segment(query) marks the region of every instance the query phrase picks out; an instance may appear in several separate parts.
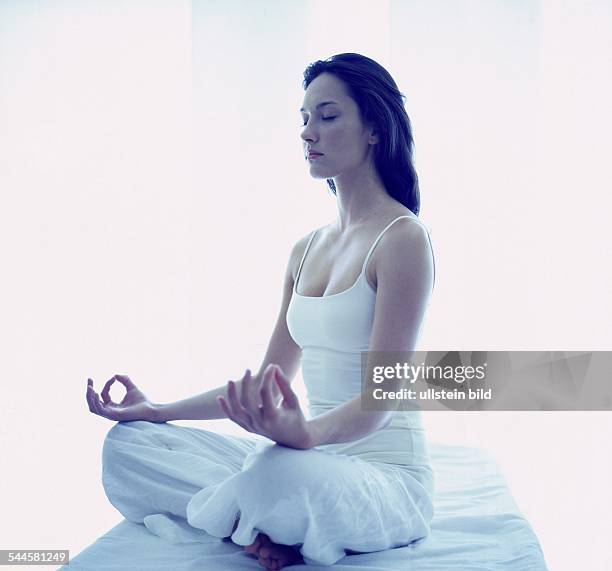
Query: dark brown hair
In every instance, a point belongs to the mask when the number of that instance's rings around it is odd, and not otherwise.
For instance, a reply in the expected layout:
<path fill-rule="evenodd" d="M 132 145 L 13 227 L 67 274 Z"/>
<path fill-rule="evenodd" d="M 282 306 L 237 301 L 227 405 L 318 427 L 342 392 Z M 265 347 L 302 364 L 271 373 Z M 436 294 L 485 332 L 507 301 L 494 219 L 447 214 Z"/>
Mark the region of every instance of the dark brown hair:
<path fill-rule="evenodd" d="M 372 124 L 379 135 L 379 141 L 374 147 L 374 164 L 389 195 L 403 204 L 418 216 L 420 208 L 420 197 L 418 179 L 413 162 L 413 138 L 410 120 L 404 106 L 405 95 L 400 92 L 394 80 L 384 67 L 368 57 L 355 53 L 342 53 L 309 64 L 303 75 L 303 85 L 304 91 L 316 77 L 325 72 L 333 74 L 343 81 L 351 98 L 357 103 L 363 121 Z M 335 196 L 336 189 L 332 179 L 327 179 L 327 183 Z"/>

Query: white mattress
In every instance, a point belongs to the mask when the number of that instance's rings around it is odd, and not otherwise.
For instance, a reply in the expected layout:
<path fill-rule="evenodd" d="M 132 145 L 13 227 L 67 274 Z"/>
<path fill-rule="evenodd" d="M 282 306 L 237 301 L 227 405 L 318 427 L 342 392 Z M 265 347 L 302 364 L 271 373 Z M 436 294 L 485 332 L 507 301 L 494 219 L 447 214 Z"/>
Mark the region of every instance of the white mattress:
<path fill-rule="evenodd" d="M 472 571 L 514 570 L 519 571 L 543 571 L 547 569 L 539 542 L 527 520 L 521 515 L 498 465 L 488 452 L 475 448 L 430 442 L 429 447 L 435 475 L 434 515 L 431 534 L 422 542 L 382 552 L 348 555 L 332 566 L 339 570 L 364 571 L 408 570 L 413 571 L 442 571 L 449 569 Z M 158 515 L 146 519 L 143 525 L 124 520 L 110 530 L 72 559 L 70 565 L 61 567 L 64 571 L 87 570 L 147 571 L 152 570 L 194 571 L 263 570 L 257 560 L 229 541 L 202 535 L 201 529 L 194 533 L 185 521 Z M 300 564 L 286 569 L 309 571 L 330 568 Z"/>

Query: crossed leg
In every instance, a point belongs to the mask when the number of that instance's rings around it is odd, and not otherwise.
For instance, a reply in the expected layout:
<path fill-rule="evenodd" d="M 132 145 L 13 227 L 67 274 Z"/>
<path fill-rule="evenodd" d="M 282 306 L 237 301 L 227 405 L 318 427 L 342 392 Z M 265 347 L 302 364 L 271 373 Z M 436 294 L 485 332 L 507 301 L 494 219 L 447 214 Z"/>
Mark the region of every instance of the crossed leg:
<path fill-rule="evenodd" d="M 261 565 L 270 570 L 278 570 L 302 558 L 307 565 L 332 565 L 350 551 L 371 552 L 406 544 L 427 534 L 433 506 L 418 482 L 401 477 L 392 470 L 357 459 L 316 450 L 297 450 L 264 442 L 262 446 L 253 441 L 170 424 L 161 425 L 140 421 L 116 424 L 108 433 L 103 449 L 103 484 L 109 500 L 129 520 L 140 522 L 149 514 L 169 513 L 186 519 L 192 526 L 220 538 L 232 536 L 235 544 L 243 546 L 246 552 L 257 556 Z"/>
<path fill-rule="evenodd" d="M 105 443 L 103 458 L 103 483 L 109 500 L 127 518 L 133 521 L 142 522 L 144 517 L 154 512 L 169 513 L 186 518 L 185 508 L 189 501 L 203 486 L 220 481 L 241 470 L 243 458 L 256 447 L 256 443 L 246 439 L 232 438 L 201 429 L 195 429 L 169 424 L 156 424 L 143 421 L 118 423 L 110 430 Z M 273 543 L 267 535 L 260 533 L 251 545 L 243 546 L 245 552 L 256 556 L 263 567 L 270 570 L 277 570 L 300 559 L 300 554 L 294 547 Z M 192 467 L 186 472 L 180 468 L 179 456 Z M 214 456 L 214 463 L 209 462 Z"/>

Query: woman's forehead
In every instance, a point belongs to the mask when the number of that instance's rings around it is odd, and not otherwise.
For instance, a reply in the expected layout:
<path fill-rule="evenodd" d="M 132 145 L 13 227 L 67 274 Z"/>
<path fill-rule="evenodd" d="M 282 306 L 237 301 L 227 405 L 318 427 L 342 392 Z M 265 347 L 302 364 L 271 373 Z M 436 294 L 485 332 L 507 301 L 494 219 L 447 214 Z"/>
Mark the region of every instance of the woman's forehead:
<path fill-rule="evenodd" d="M 316 102 L 311 106 L 316 110 L 321 110 L 327 107 L 332 106 L 337 106 L 341 104 L 337 101 L 329 100 L 330 99 L 322 101 Z M 309 111 L 307 104 L 300 109 L 301 112 L 305 112 Z"/>
<path fill-rule="evenodd" d="M 349 98 L 342 81 L 329 74 L 321 74 L 312 81 L 306 90 L 300 112 L 315 110 L 329 106 L 337 105 L 341 106 L 346 104 Z"/>

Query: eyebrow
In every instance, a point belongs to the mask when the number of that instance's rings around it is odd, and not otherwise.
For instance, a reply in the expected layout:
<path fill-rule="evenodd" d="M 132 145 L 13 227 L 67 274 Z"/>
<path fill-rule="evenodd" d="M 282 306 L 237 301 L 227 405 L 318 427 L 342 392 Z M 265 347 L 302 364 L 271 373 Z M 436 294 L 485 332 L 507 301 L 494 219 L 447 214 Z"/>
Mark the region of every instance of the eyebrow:
<path fill-rule="evenodd" d="M 333 104 L 338 104 L 337 102 L 333 101 L 329 100 L 331 101 L 324 101 L 316 105 L 315 109 L 318 109 L 326 105 Z M 299 112 L 304 112 L 305 110 L 304 108 L 300 108 Z"/>

